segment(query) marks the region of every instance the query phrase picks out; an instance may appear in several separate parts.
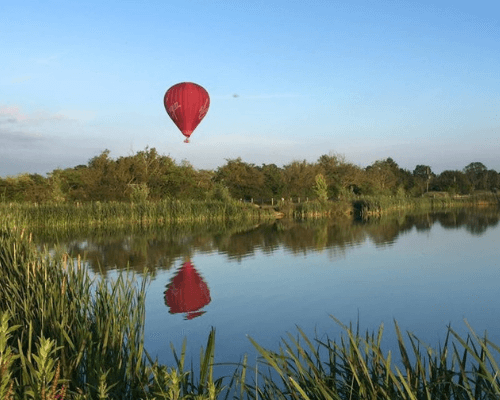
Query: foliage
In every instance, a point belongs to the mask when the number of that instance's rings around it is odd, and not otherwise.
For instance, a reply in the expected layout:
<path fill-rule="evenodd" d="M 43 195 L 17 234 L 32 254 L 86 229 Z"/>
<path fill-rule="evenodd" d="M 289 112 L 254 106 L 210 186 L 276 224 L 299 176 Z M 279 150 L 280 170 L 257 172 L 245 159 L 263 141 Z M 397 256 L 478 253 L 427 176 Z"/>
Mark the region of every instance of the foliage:
<path fill-rule="evenodd" d="M 318 172 L 318 167 L 304 160 L 302 161 L 295 161 L 283 167 L 284 195 L 285 198 L 294 197 L 298 197 L 303 199 L 314 196 L 314 191 L 315 177 Z"/>
<path fill-rule="evenodd" d="M 226 165 L 219 167 L 215 175 L 214 180 L 228 188 L 231 195 L 234 199 L 240 199 L 249 200 L 254 197 L 261 197 L 261 189 L 264 185 L 264 174 L 252 164 L 249 164 L 242 161 L 240 157 L 236 159 L 228 159 Z"/>
<path fill-rule="evenodd" d="M 284 184 L 283 177 L 283 170 L 274 164 L 263 164 L 260 169 L 264 177 L 264 187 L 262 195 L 266 198 L 273 197 L 281 197 L 283 193 Z"/>
<path fill-rule="evenodd" d="M 459 194 L 463 195 L 473 193 L 473 185 L 464 173 L 460 171 L 445 170 L 438 176 L 433 179 L 431 187 L 435 191 L 446 191 L 452 194 Z"/>
<path fill-rule="evenodd" d="M 394 194 L 404 181 L 403 175 L 404 171 L 400 169 L 397 163 L 396 164 L 392 158 L 388 158 L 385 160 L 376 161 L 365 169 L 371 186 L 371 194 L 376 195 L 387 195 Z"/>
<path fill-rule="evenodd" d="M 217 201 L 229 202 L 233 201 L 233 198 L 232 198 L 228 188 L 221 183 L 215 183 L 210 193 L 209 194 L 209 198 L 210 198 Z"/>
<path fill-rule="evenodd" d="M 229 159 L 215 171 L 209 170 L 196 170 L 186 159 L 177 164 L 171 157 L 159 154 L 156 149 L 147 147 L 135 154 L 112 159 L 108 149 L 89 160 L 87 164 L 65 169 L 56 169 L 44 177 L 38 174 L 22 174 L 15 177 L 0 178 L 0 202 L 27 202 L 41 204 L 49 203 L 130 202 L 138 204 L 161 203 L 170 199 L 185 202 L 213 200 L 228 202 L 232 199 L 274 206 L 282 198 L 296 202 L 318 199 L 325 202 L 324 191 L 317 192 L 316 176 L 321 175 L 326 185 L 328 199 L 353 201 L 358 196 L 378 196 L 419 197 L 430 192 L 447 192 L 452 195 L 468 195 L 477 190 L 495 192 L 500 190 L 500 174 L 479 162 L 470 163 L 462 170 L 447 170 L 436 175 L 428 165 L 418 164 L 412 172 L 402 168 L 391 158 L 377 160 L 364 169 L 347 161 L 344 156 L 332 153 L 320 156 L 316 162 L 294 161 L 281 167 L 274 164 L 264 164 L 260 166 L 245 162 L 241 158 Z"/>
<path fill-rule="evenodd" d="M 314 189 L 316 196 L 320 202 L 326 202 L 328 199 L 328 194 L 327 185 L 324 176 L 321 174 L 317 174 L 315 178 L 316 185 L 315 183 Z"/>
<path fill-rule="evenodd" d="M 145 203 L 147 200 L 149 196 L 149 189 L 147 185 L 147 183 L 140 183 L 142 184 L 137 184 L 132 186 L 132 188 L 130 196 L 132 202 L 137 203 Z"/>

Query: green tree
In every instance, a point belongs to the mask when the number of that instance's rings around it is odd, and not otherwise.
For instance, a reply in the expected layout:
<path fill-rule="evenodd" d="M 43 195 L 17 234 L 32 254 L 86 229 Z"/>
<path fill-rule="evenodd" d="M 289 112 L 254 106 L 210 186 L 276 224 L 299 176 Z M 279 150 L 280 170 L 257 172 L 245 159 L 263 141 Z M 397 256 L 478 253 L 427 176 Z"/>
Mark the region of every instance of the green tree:
<path fill-rule="evenodd" d="M 26 201 L 42 201 L 44 196 L 41 191 L 37 190 L 42 187 L 44 178 L 37 174 L 33 175 L 25 173 L 26 174 L 21 174 L 14 177 L 7 177 L 2 183 L 2 197 L 7 201 L 23 202 Z"/>
<path fill-rule="evenodd" d="M 227 202 L 229 202 L 233 200 L 229 191 L 227 187 L 226 187 L 221 183 L 214 183 L 213 187 L 209 193 L 209 198 L 215 200 Z"/>
<path fill-rule="evenodd" d="M 389 159 L 376 161 L 365 169 L 369 184 L 372 194 L 379 195 L 383 195 L 396 194 L 398 187 L 398 180 L 399 166 L 390 157 Z"/>
<path fill-rule="evenodd" d="M 466 175 L 473 187 L 473 190 L 486 190 L 487 180 L 487 169 L 485 165 L 480 162 L 472 162 L 465 167 L 464 170 L 465 175 Z"/>
<path fill-rule="evenodd" d="M 99 155 L 91 159 L 88 164 L 88 168 L 82 173 L 82 179 L 88 196 L 88 200 L 99 201 L 119 200 L 127 190 L 127 186 L 126 181 L 122 187 L 118 187 L 116 180 L 115 169 L 116 164 L 109 156 L 110 151 L 106 149 Z"/>
<path fill-rule="evenodd" d="M 64 202 L 66 199 L 65 193 L 63 191 L 63 183 L 61 177 L 62 171 L 57 169 L 49 174 L 49 178 L 51 191 L 50 196 L 50 200 L 57 203 Z"/>
<path fill-rule="evenodd" d="M 204 184 L 209 190 L 214 184 L 210 182 L 210 178 L 214 175 L 200 174 L 187 160 L 183 160 L 180 166 L 177 167 L 176 172 L 178 176 L 178 191 L 175 197 L 182 199 L 197 199 L 201 200 L 206 198 L 207 192 L 200 186 L 201 179 L 206 178 L 209 180 L 204 182 Z"/>
<path fill-rule="evenodd" d="M 324 155 L 320 156 L 317 163 L 320 171 L 325 177 L 328 187 L 328 191 L 329 197 L 337 197 L 353 194 L 361 194 L 361 189 L 364 180 L 363 176 L 363 172 L 361 168 L 353 164 L 346 161 L 344 155 L 330 153 L 329 155 Z"/>
<path fill-rule="evenodd" d="M 49 179 L 44 177 L 39 174 L 28 174 L 29 179 L 29 183 L 25 186 L 24 191 L 24 201 L 35 202 L 39 203 L 47 201 L 52 199 L 52 185 Z"/>
<path fill-rule="evenodd" d="M 326 202 L 328 199 L 328 187 L 325 178 L 322 174 L 317 174 L 315 178 L 315 180 L 314 191 L 316 195 L 320 202 Z"/>
<path fill-rule="evenodd" d="M 467 194 L 471 193 L 473 189 L 472 185 L 465 174 L 461 171 L 445 170 L 434 179 L 433 180 L 432 190 L 441 191 L 446 191 L 453 194 Z"/>
<path fill-rule="evenodd" d="M 343 185 L 342 178 L 343 178 L 340 167 L 341 161 L 337 155 L 331 153 L 328 155 L 324 155 L 320 156 L 317 162 L 319 169 L 324 176 L 328 186 L 328 191 L 329 197 L 338 197 L 342 191 Z"/>
<path fill-rule="evenodd" d="M 426 165 L 417 165 L 413 171 L 413 177 L 415 178 L 412 193 L 415 195 L 421 195 L 424 193 L 429 191 L 429 187 L 432 179 L 436 176 L 432 171 L 431 167 Z"/>
<path fill-rule="evenodd" d="M 414 176 L 421 179 L 425 181 L 434 176 L 436 175 L 432 172 L 432 171 L 431 167 L 426 165 L 417 165 L 413 171 L 413 176 Z"/>
<path fill-rule="evenodd" d="M 283 170 L 274 164 L 263 164 L 260 169 L 264 177 L 264 184 L 263 197 L 267 199 L 270 198 L 279 198 L 283 196 L 284 181 L 283 180 Z"/>
<path fill-rule="evenodd" d="M 248 200 L 252 198 L 262 198 L 262 190 L 264 186 L 264 174 L 255 165 L 244 162 L 239 158 L 236 159 L 228 159 L 225 165 L 218 168 L 214 178 L 216 182 L 223 184 L 223 186 L 227 187 L 233 198 L 238 199 L 242 198 Z"/>
<path fill-rule="evenodd" d="M 318 170 L 318 166 L 304 161 L 295 161 L 283 167 L 284 193 L 285 197 L 300 198 L 304 199 L 307 197 L 311 197 L 315 194 L 313 189 L 315 182 L 315 177 L 319 171 Z"/>
<path fill-rule="evenodd" d="M 202 199 L 206 199 L 210 191 L 214 188 L 215 182 L 215 172 L 211 170 L 197 170 L 196 172 L 195 179 L 197 198 Z"/>
<path fill-rule="evenodd" d="M 497 192 L 500 188 L 500 175 L 497 171 L 493 170 L 488 170 L 487 179 L 487 190 L 494 191 L 492 192 Z"/>
<path fill-rule="evenodd" d="M 67 201 L 84 201 L 88 199 L 88 189 L 84 182 L 83 176 L 87 167 L 86 165 L 79 165 L 72 168 L 68 168 L 63 170 L 59 170 L 58 175 L 60 182 L 60 186 L 63 193 Z"/>

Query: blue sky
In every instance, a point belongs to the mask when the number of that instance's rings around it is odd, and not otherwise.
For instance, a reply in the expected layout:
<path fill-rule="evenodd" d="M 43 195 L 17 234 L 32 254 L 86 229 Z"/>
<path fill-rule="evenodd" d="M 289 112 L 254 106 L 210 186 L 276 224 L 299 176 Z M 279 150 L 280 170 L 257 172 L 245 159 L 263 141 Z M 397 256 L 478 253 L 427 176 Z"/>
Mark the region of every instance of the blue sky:
<path fill-rule="evenodd" d="M 295 160 L 315 161 L 323 154 L 340 153 L 349 161 L 362 167 L 391 156 L 401 167 L 413 170 L 417 164 L 429 164 L 436 173 L 448 169 L 459 169 L 476 160 L 500 172 L 500 1 L 367 1 L 277 0 L 85 1 L 4 1 L 0 14 L 0 177 L 27 172 L 40 174 L 85 163 L 105 149 L 109 149 L 113 158 L 129 155 L 150 146 L 180 162 L 187 159 L 195 168 L 214 168 L 239 155 L 245 162 L 283 165 Z M 210 110 L 187 144 L 164 110 L 163 95 L 170 86 L 183 81 L 194 81 L 207 89 L 211 97 Z"/>

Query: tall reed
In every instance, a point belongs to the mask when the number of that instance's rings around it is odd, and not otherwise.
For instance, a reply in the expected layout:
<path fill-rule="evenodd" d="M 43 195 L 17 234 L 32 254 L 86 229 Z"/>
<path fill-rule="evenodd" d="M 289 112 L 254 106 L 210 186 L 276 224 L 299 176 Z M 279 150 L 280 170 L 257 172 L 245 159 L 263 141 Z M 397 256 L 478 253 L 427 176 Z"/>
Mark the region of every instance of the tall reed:
<path fill-rule="evenodd" d="M 113 392 L 125 398 L 134 393 L 136 384 L 141 381 L 140 372 L 143 368 L 143 350 L 144 302 L 147 279 L 143 280 L 142 285 L 138 287 L 131 274 L 121 274 L 112 285 L 104 280 L 93 280 L 82 266 L 79 259 L 74 266 L 67 257 L 57 261 L 46 254 L 38 254 L 31 241 L 23 232 L 3 232 L 0 237 L 0 280 L 2 284 L 0 295 L 0 310 L 10 318 L 10 324 L 20 327 L 10 332 L 10 340 L 19 355 L 19 362 L 15 370 L 15 385 L 22 393 L 34 387 L 45 389 L 47 379 L 34 381 L 37 371 L 49 376 L 56 366 L 54 359 L 58 359 L 59 381 L 70 391 L 83 391 L 92 397 L 98 390 L 114 384 Z"/>
<path fill-rule="evenodd" d="M 144 202 L 138 203 L 118 202 L 58 203 L 43 203 L 39 204 L 25 203 L 0 203 L 0 216 L 9 221 L 10 225 L 26 227 L 67 227 L 90 226 L 124 226 L 132 224 L 164 226 L 174 223 L 197 223 L 207 221 L 241 221 L 274 218 L 274 210 L 260 209 L 247 204 L 237 202 L 207 201 L 183 201 L 172 199 L 155 202 Z"/>
<path fill-rule="evenodd" d="M 295 204 L 291 212 L 294 219 L 303 219 L 319 217 L 337 217 L 350 215 L 352 212 L 352 205 L 347 201 L 331 201 L 321 202 L 317 200 L 316 200 Z"/>
<path fill-rule="evenodd" d="M 120 273 L 114 282 L 91 277 L 79 259 L 73 264 L 67 257 L 56 259 L 48 254 L 38 252 L 28 236 L 22 231 L 2 229 L 0 233 L 0 281 L 2 285 L 0 296 L 0 399 L 20 398 L 47 399 L 64 398 L 87 399 L 127 399 L 152 398 L 151 390 L 168 392 L 167 381 L 175 376 L 176 372 L 164 370 L 154 363 L 150 365 L 144 347 L 145 298 L 148 281 L 147 273 L 140 284 L 130 272 Z M 206 355 L 202 358 L 204 368 L 195 392 L 208 398 L 211 392 L 218 393 L 221 384 L 213 380 L 212 366 L 215 332 L 209 338 Z M 189 391 L 195 383 L 191 373 Z"/>
<path fill-rule="evenodd" d="M 485 193 L 463 197 L 452 197 L 443 192 L 440 196 L 436 194 L 417 198 L 413 197 L 389 196 L 362 196 L 352 201 L 353 210 L 355 215 L 362 217 L 372 215 L 377 215 L 396 210 L 430 211 L 455 207 L 468 207 L 480 205 L 489 205 L 496 206 L 500 204 L 500 198 L 496 195 L 492 193 Z"/>
<path fill-rule="evenodd" d="M 498 365 L 500 347 L 488 340 L 487 336 L 479 337 L 469 325 L 470 333 L 465 340 L 449 327 L 444 344 L 437 350 L 427 346 L 411 333 L 407 333 L 408 346 L 399 327 L 394 321 L 400 354 L 397 358 L 389 351 L 385 353 L 382 346 L 383 324 L 376 332 L 361 334 L 358 327 L 346 326 L 332 317 L 344 329 L 340 340 L 309 339 L 299 327 L 298 337 L 288 334 L 288 339 L 283 339 L 278 352 L 262 348 L 255 340 L 249 338 L 262 357 L 261 363 L 266 365 L 277 373 L 278 379 L 269 378 L 270 374 L 259 375 L 259 381 L 265 382 L 260 386 L 246 382 L 241 371 L 239 375 L 245 397 L 252 400 L 257 394 L 260 399 L 399 399 L 500 399 L 500 370 Z"/>
<path fill-rule="evenodd" d="M 173 366 L 162 366 L 149 355 L 144 347 L 144 308 L 148 274 L 140 284 L 130 272 L 121 273 L 115 281 L 91 278 L 79 259 L 74 264 L 66 257 L 58 258 L 36 250 L 28 234 L 15 229 L 0 229 L 0 373 L 0 399 L 80 399 L 217 399 L 221 398 L 266 399 L 500 399 L 500 347 L 489 340 L 487 336 L 479 337 L 470 326 L 468 338 L 463 338 L 450 328 L 443 345 L 435 350 L 408 332 L 406 340 L 395 322 L 399 355 L 384 351 L 382 344 L 383 326 L 373 333 L 360 334 L 359 327 L 346 326 L 335 320 L 344 329 L 340 339 L 309 339 L 299 327 L 297 337 L 290 334 L 282 342 L 278 351 L 264 349 L 255 340 L 250 339 L 261 355 L 259 368 L 250 368 L 245 357 L 230 378 L 214 376 L 215 354 L 215 329 L 210 332 L 205 349 L 200 351 L 199 372 L 186 368 L 186 341 L 179 354 L 173 349 L 176 362 Z"/>

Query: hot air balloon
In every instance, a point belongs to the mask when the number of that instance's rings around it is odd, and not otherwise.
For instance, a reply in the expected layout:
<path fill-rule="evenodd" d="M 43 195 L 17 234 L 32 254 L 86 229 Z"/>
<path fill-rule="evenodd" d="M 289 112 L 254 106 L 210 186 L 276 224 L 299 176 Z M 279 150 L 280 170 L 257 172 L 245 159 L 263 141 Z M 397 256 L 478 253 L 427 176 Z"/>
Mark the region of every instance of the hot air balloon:
<path fill-rule="evenodd" d="M 164 105 L 167 113 L 182 133 L 186 137 L 185 142 L 188 144 L 190 136 L 207 113 L 210 103 L 210 99 L 207 91 L 201 86 L 197 84 L 189 82 L 182 82 L 170 87 L 165 94 L 164 99 Z"/>
<path fill-rule="evenodd" d="M 165 293 L 165 302 L 172 314 L 179 313 L 186 313 L 185 319 L 191 319 L 203 314 L 204 312 L 200 310 L 205 306 L 210 303 L 211 299 L 209 290 L 207 285 L 198 273 L 191 262 L 187 260 L 181 267 L 167 286 Z"/>

